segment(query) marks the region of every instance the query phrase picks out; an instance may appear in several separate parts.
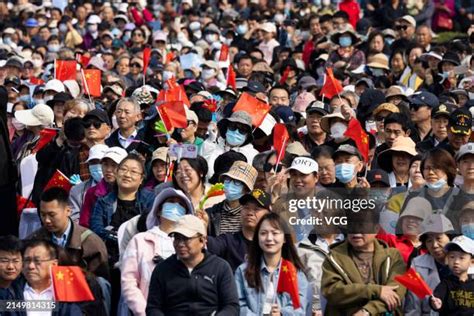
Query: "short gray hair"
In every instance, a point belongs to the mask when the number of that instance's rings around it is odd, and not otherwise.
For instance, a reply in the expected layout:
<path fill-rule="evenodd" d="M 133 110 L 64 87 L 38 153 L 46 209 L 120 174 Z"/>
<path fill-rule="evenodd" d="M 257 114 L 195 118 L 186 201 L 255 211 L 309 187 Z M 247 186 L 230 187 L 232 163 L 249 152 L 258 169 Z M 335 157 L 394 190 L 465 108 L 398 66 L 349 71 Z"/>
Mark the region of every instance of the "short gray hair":
<path fill-rule="evenodd" d="M 116 106 L 116 109 L 121 105 L 124 103 L 129 103 L 133 104 L 134 110 L 136 113 L 140 113 L 141 111 L 140 105 L 132 98 L 128 97 L 124 97 L 119 100 Z"/>

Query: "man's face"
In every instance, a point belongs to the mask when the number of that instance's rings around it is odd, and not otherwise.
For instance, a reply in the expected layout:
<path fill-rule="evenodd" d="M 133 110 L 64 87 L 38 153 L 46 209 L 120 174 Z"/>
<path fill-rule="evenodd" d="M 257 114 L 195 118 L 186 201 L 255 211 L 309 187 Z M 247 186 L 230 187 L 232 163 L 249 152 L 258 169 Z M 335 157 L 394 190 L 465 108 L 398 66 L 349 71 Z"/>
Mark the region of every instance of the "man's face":
<path fill-rule="evenodd" d="M 462 145 L 466 144 L 469 140 L 470 135 L 466 135 L 461 133 L 453 133 L 449 128 L 448 131 L 448 139 L 449 143 L 455 151 L 459 150 Z"/>
<path fill-rule="evenodd" d="M 404 39 L 410 39 L 412 38 L 414 33 L 415 33 L 415 28 L 409 23 L 406 21 L 403 20 L 395 22 L 395 29 L 397 32 L 399 38 Z"/>
<path fill-rule="evenodd" d="M 188 238 L 180 234 L 175 234 L 174 236 L 173 245 L 178 258 L 184 261 L 190 261 L 197 257 L 201 253 L 206 241 L 206 237 L 196 235 L 195 237 Z"/>
<path fill-rule="evenodd" d="M 432 37 L 431 34 L 430 30 L 426 27 L 420 27 L 416 32 L 416 39 L 417 43 L 424 47 L 428 46 L 431 42 Z"/>
<path fill-rule="evenodd" d="M 312 18 L 310 22 L 310 31 L 313 36 L 316 35 L 318 35 L 322 33 L 321 27 L 319 22 L 319 18 Z"/>
<path fill-rule="evenodd" d="M 98 142 L 102 141 L 108 136 L 110 132 L 110 128 L 107 124 L 102 122 L 95 118 L 88 118 L 88 119 L 84 121 L 84 123 L 86 138 L 87 139 L 91 141 Z"/>
<path fill-rule="evenodd" d="M 51 233 L 56 233 L 60 234 L 65 231 L 69 222 L 69 216 L 71 211 L 68 205 L 61 204 L 56 200 L 48 202 L 42 201 L 40 203 L 40 216 L 44 227 Z"/>
<path fill-rule="evenodd" d="M 273 107 L 280 105 L 289 106 L 289 97 L 287 91 L 286 91 L 283 89 L 273 89 L 270 94 L 270 105 Z"/>
<path fill-rule="evenodd" d="M 308 174 L 305 174 L 299 171 L 295 170 L 290 170 L 290 188 L 299 196 L 308 196 L 314 190 L 319 178 L 317 174 L 312 173 Z"/>
<path fill-rule="evenodd" d="M 51 279 L 50 273 L 50 269 L 52 265 L 57 265 L 57 259 L 51 258 L 49 253 L 45 246 L 38 246 L 36 247 L 30 247 L 25 250 L 23 258 L 23 268 L 22 272 L 27 281 L 29 285 L 34 286 L 38 284 L 43 284 Z"/>
<path fill-rule="evenodd" d="M 335 112 L 336 109 L 340 108 L 345 105 L 349 105 L 350 106 L 349 102 L 345 99 L 341 98 L 333 98 L 330 102 L 330 106 L 332 110 L 332 112 Z"/>
<path fill-rule="evenodd" d="M 134 104 L 130 102 L 121 102 L 116 109 L 115 114 L 119 128 L 122 130 L 127 130 L 133 128 L 140 119 L 140 111 L 137 111 Z"/>
<path fill-rule="evenodd" d="M 412 122 L 416 124 L 417 123 L 423 122 L 429 120 L 431 116 L 431 108 L 425 105 L 418 105 L 410 104 L 410 114 Z"/>
<path fill-rule="evenodd" d="M 263 208 L 262 206 L 258 204 L 254 201 L 250 201 L 243 205 L 242 204 L 241 218 L 241 222 L 243 227 L 252 228 L 250 229 L 255 229 L 258 223 L 263 216 L 268 213 L 267 209 Z"/>
<path fill-rule="evenodd" d="M 385 126 L 384 127 L 385 141 L 389 148 L 392 147 L 393 143 L 395 139 L 401 136 L 405 136 L 406 134 L 403 130 L 401 125 L 397 123 L 390 123 Z"/>
<path fill-rule="evenodd" d="M 368 249 L 366 248 L 370 247 L 370 244 L 374 242 L 376 237 L 375 238 L 376 234 L 367 234 L 359 233 L 355 234 L 348 234 L 348 241 L 354 249 L 359 250 Z"/>
<path fill-rule="evenodd" d="M 102 45 L 105 49 L 109 49 L 111 48 L 113 39 L 109 36 L 108 35 L 106 36 L 101 37 L 101 41 L 100 39 Z"/>
<path fill-rule="evenodd" d="M 251 75 L 252 71 L 253 64 L 251 59 L 247 58 L 243 58 L 239 60 L 238 67 L 238 73 L 243 77 L 247 78 Z"/>
<path fill-rule="evenodd" d="M 343 18 L 333 18 L 332 21 L 333 26 L 335 30 L 343 30 L 346 23 Z"/>
<path fill-rule="evenodd" d="M 334 29 L 333 25 L 331 21 L 327 21 L 319 24 L 321 25 L 320 26 L 321 30 L 324 35 L 328 35 L 328 34 L 332 33 L 333 29 Z"/>
<path fill-rule="evenodd" d="M 210 122 L 201 121 L 201 119 L 198 124 L 197 129 L 195 133 L 196 136 L 201 138 L 205 140 L 207 135 L 208 129 Z"/>
<path fill-rule="evenodd" d="M 363 163 L 362 162 L 357 156 L 346 153 L 342 153 L 340 154 L 339 154 L 335 157 L 334 162 L 336 166 L 344 163 L 346 164 L 350 164 L 354 165 L 354 175 L 352 176 L 356 177 L 358 172 L 360 172 L 363 167 Z"/>
<path fill-rule="evenodd" d="M 322 115 L 318 113 L 312 113 L 307 115 L 306 122 L 307 127 L 308 131 L 309 134 L 318 135 L 319 135 L 324 132 L 321 127 L 320 123 L 321 121 Z"/>
<path fill-rule="evenodd" d="M 474 182 L 474 154 L 465 154 L 459 161 L 459 169 L 460 173 L 463 177 L 465 183 L 469 181 L 470 183 Z"/>
<path fill-rule="evenodd" d="M 444 140 L 447 136 L 448 135 L 447 130 L 448 123 L 449 121 L 447 117 L 441 116 L 442 117 L 437 117 L 432 119 L 432 130 L 435 137 L 440 141 Z"/>
<path fill-rule="evenodd" d="M 22 266 L 22 260 L 21 253 L 19 252 L 0 251 L 0 280 L 9 282 L 14 281 L 18 277 L 21 272 Z"/>

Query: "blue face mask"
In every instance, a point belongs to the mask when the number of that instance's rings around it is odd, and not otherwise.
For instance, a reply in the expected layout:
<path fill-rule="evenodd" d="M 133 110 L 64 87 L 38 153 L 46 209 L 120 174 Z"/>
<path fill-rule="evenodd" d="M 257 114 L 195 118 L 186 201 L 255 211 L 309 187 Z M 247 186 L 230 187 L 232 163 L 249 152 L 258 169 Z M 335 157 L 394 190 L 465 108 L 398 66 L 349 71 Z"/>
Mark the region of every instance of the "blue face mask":
<path fill-rule="evenodd" d="M 31 108 L 32 106 L 32 98 L 28 95 L 23 95 L 19 97 L 19 100 L 25 102 L 28 107 Z"/>
<path fill-rule="evenodd" d="M 228 129 L 226 133 L 226 140 L 229 145 L 234 147 L 241 146 L 246 140 L 247 136 L 245 133 L 243 134 L 238 131 L 239 130 L 232 131 Z"/>
<path fill-rule="evenodd" d="M 246 24 L 241 24 L 237 26 L 236 30 L 238 34 L 243 35 L 248 31 L 248 28 Z"/>
<path fill-rule="evenodd" d="M 162 206 L 161 216 L 171 221 L 175 222 L 179 219 L 186 214 L 186 209 L 181 205 L 179 203 L 165 202 Z"/>
<path fill-rule="evenodd" d="M 335 169 L 336 173 L 336 178 L 341 182 L 345 184 L 350 182 L 354 177 L 355 166 L 352 164 L 347 163 L 344 163 L 336 165 Z"/>
<path fill-rule="evenodd" d="M 225 195 L 227 200 L 232 201 L 238 200 L 239 198 L 243 196 L 243 190 L 244 186 L 243 183 L 235 181 L 229 180 L 225 180 L 224 183 L 224 189 Z"/>
<path fill-rule="evenodd" d="M 447 183 L 447 181 L 443 179 L 441 179 L 433 183 L 426 183 L 427 187 L 431 190 L 435 191 L 436 192 L 441 190 Z"/>
<path fill-rule="evenodd" d="M 103 177 L 102 168 L 100 164 L 97 164 L 93 165 L 89 165 L 89 169 L 92 179 L 96 182 L 100 182 L 100 181 Z"/>
<path fill-rule="evenodd" d="M 386 42 L 387 46 L 391 46 L 392 44 L 395 40 L 394 38 L 385 38 L 385 44 Z"/>
<path fill-rule="evenodd" d="M 339 45 L 342 47 L 347 47 L 351 46 L 352 42 L 352 40 L 350 36 L 341 36 L 339 39 Z"/>
<path fill-rule="evenodd" d="M 465 224 L 461 226 L 461 230 L 463 235 L 467 236 L 469 238 L 474 239 L 474 223 L 468 223 L 470 224 Z"/>

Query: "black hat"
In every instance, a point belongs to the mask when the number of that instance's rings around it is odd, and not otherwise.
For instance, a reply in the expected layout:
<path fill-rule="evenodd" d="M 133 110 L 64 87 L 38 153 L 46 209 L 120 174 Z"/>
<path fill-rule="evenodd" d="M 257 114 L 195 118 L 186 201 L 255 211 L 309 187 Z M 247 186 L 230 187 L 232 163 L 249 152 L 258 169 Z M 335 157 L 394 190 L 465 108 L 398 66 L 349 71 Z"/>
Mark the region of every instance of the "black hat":
<path fill-rule="evenodd" d="M 469 110 L 465 108 L 459 108 L 454 111 L 451 115 L 449 121 L 449 130 L 455 134 L 459 134 L 470 135 L 472 131 L 472 116 Z"/>
<path fill-rule="evenodd" d="M 4 85 L 10 84 L 14 84 L 16 87 L 20 86 L 21 82 L 19 78 L 15 76 L 8 76 L 4 81 Z"/>
<path fill-rule="evenodd" d="M 317 113 L 323 116 L 329 114 L 331 110 L 329 104 L 321 102 L 322 101 L 315 100 L 310 103 L 306 109 L 306 114 L 309 115 L 315 113 Z"/>
<path fill-rule="evenodd" d="M 61 92 L 54 95 L 53 99 L 50 100 L 45 103 L 51 107 L 54 106 L 55 103 L 60 102 L 65 102 L 73 99 L 71 95 L 67 93 L 63 92 Z"/>
<path fill-rule="evenodd" d="M 433 94 L 429 92 L 425 91 L 421 91 L 421 92 L 416 93 L 407 98 L 410 104 L 419 105 L 425 105 L 431 108 L 437 107 L 439 105 L 439 101 L 437 97 Z"/>
<path fill-rule="evenodd" d="M 18 59 L 13 57 L 13 58 L 8 59 L 8 60 L 5 65 L 5 67 L 15 67 L 19 69 L 22 69 L 23 66 L 21 61 Z"/>
<path fill-rule="evenodd" d="M 332 157 L 334 159 L 342 153 L 347 154 L 354 156 L 356 156 L 361 160 L 363 160 L 363 158 L 359 150 L 355 147 L 349 144 L 343 144 L 339 146 L 333 154 Z"/>
<path fill-rule="evenodd" d="M 443 56 L 442 60 L 438 63 L 438 71 L 441 72 L 442 72 L 442 64 L 445 63 L 450 63 L 456 65 L 454 66 L 458 66 L 460 65 L 460 61 L 459 57 L 457 53 L 452 51 L 447 51 Z"/>
<path fill-rule="evenodd" d="M 390 187 L 390 183 L 389 178 L 387 172 L 381 169 L 376 169 L 368 171 L 367 176 L 367 180 L 371 185 L 378 182 Z"/>
<path fill-rule="evenodd" d="M 431 112 L 431 118 L 436 118 L 441 116 L 445 116 L 449 118 L 451 114 L 452 110 L 452 109 L 449 105 L 441 104 L 438 106 L 433 108 Z"/>
<path fill-rule="evenodd" d="M 230 150 L 218 156 L 214 162 L 214 173 L 212 177 L 210 177 L 209 182 L 213 184 L 219 182 L 220 175 L 225 173 L 229 171 L 235 161 L 243 161 L 247 163 L 247 158 L 242 153 Z"/>
<path fill-rule="evenodd" d="M 102 110 L 98 109 L 95 109 L 90 111 L 84 116 L 83 121 L 85 121 L 89 118 L 95 118 L 102 122 L 107 124 L 107 125 L 111 126 L 111 123 L 109 118 L 106 112 Z"/>
<path fill-rule="evenodd" d="M 250 201 L 255 201 L 256 203 L 264 208 L 269 210 L 271 205 L 271 198 L 269 194 L 260 189 L 255 189 L 250 192 L 249 193 L 244 195 L 239 199 L 239 204 L 244 205 Z"/>
<path fill-rule="evenodd" d="M 254 81 L 250 80 L 252 81 L 248 81 L 247 86 L 242 89 L 244 91 L 248 91 L 256 94 L 257 93 L 266 92 L 266 90 L 264 86 L 258 81 Z"/>

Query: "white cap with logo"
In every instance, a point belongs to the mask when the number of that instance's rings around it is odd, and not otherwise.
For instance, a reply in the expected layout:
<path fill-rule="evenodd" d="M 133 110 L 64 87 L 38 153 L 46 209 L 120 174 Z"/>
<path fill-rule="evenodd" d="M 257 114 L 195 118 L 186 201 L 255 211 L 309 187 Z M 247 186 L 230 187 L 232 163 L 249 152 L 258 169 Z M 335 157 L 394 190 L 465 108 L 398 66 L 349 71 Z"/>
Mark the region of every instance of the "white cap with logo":
<path fill-rule="evenodd" d="M 293 160 L 291 165 L 288 169 L 288 171 L 291 170 L 296 170 L 304 174 L 310 174 L 314 172 L 318 172 L 318 164 L 316 161 L 309 157 L 298 157 Z"/>

